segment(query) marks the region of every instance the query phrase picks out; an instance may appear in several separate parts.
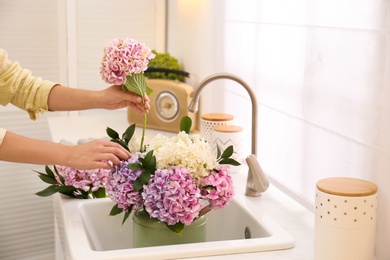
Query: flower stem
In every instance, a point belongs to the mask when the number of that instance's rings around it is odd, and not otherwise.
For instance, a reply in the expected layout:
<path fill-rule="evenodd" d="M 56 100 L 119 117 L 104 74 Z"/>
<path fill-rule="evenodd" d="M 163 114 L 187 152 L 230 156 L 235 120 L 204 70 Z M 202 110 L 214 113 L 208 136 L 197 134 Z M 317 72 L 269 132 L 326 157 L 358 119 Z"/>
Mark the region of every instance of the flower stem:
<path fill-rule="evenodd" d="M 201 209 L 201 211 L 199 213 L 198 218 L 204 215 L 210 211 L 212 210 L 212 208 L 210 204 Z"/>
<path fill-rule="evenodd" d="M 144 95 L 142 96 L 143 118 L 143 125 L 141 141 L 140 148 L 140 152 L 143 152 L 143 148 L 144 138 L 146 130 L 146 125 L 147 119 L 145 106 L 145 102 Z"/>

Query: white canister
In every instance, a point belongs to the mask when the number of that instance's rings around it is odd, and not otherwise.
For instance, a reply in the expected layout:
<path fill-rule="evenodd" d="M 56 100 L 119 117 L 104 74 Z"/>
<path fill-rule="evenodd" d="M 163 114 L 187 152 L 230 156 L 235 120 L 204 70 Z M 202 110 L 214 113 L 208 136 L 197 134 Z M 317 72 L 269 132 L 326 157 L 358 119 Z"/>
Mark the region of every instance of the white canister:
<path fill-rule="evenodd" d="M 206 114 L 202 114 L 201 117 L 200 134 L 207 142 L 212 143 L 212 135 L 214 126 L 225 125 L 232 125 L 234 121 L 234 119 L 233 115 L 221 113 L 210 113 Z"/>
<path fill-rule="evenodd" d="M 377 186 L 370 182 L 360 179 L 340 177 L 322 179 L 317 182 L 316 189 L 315 234 L 315 260 L 343 260 L 347 259 L 360 260 L 369 260 L 374 259 L 375 236 L 377 215 Z"/>
<path fill-rule="evenodd" d="M 219 147 L 221 151 L 223 151 L 230 146 L 233 146 L 234 150 L 234 155 L 233 153 L 232 158 L 242 164 L 243 162 L 241 153 L 243 142 L 242 136 L 242 132 L 243 128 L 239 126 L 233 125 L 220 125 L 218 126 L 214 126 L 212 136 L 212 141 L 211 143 L 214 150 L 215 154 L 217 154 L 217 147 Z M 231 166 L 231 172 L 236 172 L 241 168 L 236 166 Z"/>

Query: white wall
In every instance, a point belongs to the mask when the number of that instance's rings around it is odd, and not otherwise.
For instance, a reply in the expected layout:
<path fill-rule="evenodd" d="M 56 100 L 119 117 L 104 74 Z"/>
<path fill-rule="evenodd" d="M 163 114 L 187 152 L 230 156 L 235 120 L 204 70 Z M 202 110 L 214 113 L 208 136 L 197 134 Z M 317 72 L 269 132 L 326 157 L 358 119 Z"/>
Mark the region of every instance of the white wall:
<path fill-rule="evenodd" d="M 321 1 L 297 0 L 251 0 L 245 1 L 223 0 L 205 1 L 169 0 L 168 50 L 176 53 L 184 64 L 193 73 L 204 77 L 215 72 L 224 71 L 236 74 L 248 82 L 256 91 L 259 105 L 258 154 L 262 167 L 273 180 L 292 191 L 308 207 L 313 207 L 315 184 L 318 180 L 332 176 L 345 176 L 365 179 L 376 183 L 379 188 L 378 222 L 376 254 L 377 260 L 390 259 L 390 250 L 387 245 L 390 238 L 390 228 L 387 222 L 390 217 L 390 134 L 390 41 L 390 1 L 354 0 Z M 233 84 L 225 83 L 224 102 L 220 102 L 221 92 L 213 97 L 208 96 L 203 108 L 207 111 L 233 113 L 245 129 L 250 128 L 250 106 L 247 95 Z"/>
<path fill-rule="evenodd" d="M 167 51 L 179 60 L 184 70 L 188 71 L 195 78 L 187 80 L 187 84 L 195 87 L 198 83 L 208 76 L 216 72 L 215 67 L 214 51 L 216 40 L 214 17 L 213 1 L 203 0 L 175 1 L 168 0 L 168 17 L 167 40 Z M 200 110 L 203 112 L 216 112 L 212 104 L 215 102 L 215 93 L 211 91 L 208 87 L 202 94 L 201 98 L 202 102 Z"/>

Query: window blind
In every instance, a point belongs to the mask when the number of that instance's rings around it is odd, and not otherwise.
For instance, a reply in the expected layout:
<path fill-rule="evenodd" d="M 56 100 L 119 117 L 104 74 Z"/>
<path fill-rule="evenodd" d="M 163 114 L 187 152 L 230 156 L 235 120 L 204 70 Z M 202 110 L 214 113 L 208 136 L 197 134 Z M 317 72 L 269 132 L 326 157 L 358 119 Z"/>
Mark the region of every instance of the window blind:
<path fill-rule="evenodd" d="M 54 231 L 52 202 L 51 198 L 40 198 L 33 194 L 46 186 L 32 170 L 42 170 L 41 166 L 0 162 L 0 259 L 8 260 L 17 259 L 54 259 Z M 0 48 L 7 50 L 10 60 L 19 62 L 22 67 L 30 69 L 34 75 L 57 82 L 60 80 L 59 29 L 57 18 L 58 1 L 45 0 L 39 1 L 15 0 L 9 0 L 0 2 Z M 50 140 L 50 135 L 45 117 L 31 122 L 27 113 L 11 105 L 0 108 L 0 123 L 1 127 L 16 133 L 38 139 Z"/>

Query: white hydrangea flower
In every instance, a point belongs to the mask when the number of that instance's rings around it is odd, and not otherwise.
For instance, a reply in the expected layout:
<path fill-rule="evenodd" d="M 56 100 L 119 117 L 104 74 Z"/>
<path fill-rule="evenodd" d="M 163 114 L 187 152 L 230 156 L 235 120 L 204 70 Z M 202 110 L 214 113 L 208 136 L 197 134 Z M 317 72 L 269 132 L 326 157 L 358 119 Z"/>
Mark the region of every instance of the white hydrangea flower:
<path fill-rule="evenodd" d="M 209 174 L 209 171 L 217 167 L 217 161 L 213 152 L 208 142 L 198 134 L 193 134 L 189 135 L 183 131 L 170 138 L 166 136 L 158 134 L 154 137 L 149 144 L 147 150 L 154 150 L 154 154 L 157 162 L 157 168 L 164 169 L 170 166 L 183 166 L 187 168 L 197 181 Z"/>

